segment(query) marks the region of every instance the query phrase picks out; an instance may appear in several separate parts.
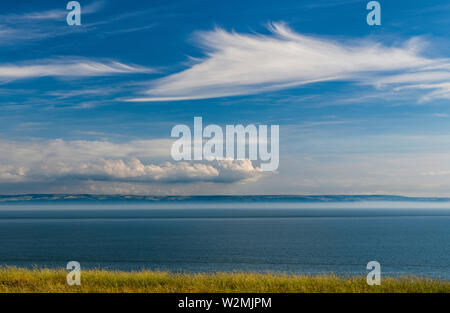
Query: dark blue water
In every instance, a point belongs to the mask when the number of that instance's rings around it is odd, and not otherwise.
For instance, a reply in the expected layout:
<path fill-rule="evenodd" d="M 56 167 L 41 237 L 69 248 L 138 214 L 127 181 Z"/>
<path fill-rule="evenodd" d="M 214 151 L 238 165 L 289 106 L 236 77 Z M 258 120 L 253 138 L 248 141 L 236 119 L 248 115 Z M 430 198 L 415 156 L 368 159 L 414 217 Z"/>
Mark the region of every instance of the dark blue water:
<path fill-rule="evenodd" d="M 378 204 L 374 203 L 332 204 L 286 204 L 268 203 L 246 204 L 176 204 L 67 205 L 4 205 L 0 206 L 0 265 L 14 265 L 24 267 L 64 267 L 70 260 L 80 261 L 82 268 L 95 268 L 129 270 L 146 269 L 196 272 L 227 271 L 260 271 L 307 273 L 336 273 L 340 275 L 365 275 L 367 262 L 374 260 L 380 262 L 383 275 L 417 275 L 450 279 L 450 209 L 426 204 Z"/>

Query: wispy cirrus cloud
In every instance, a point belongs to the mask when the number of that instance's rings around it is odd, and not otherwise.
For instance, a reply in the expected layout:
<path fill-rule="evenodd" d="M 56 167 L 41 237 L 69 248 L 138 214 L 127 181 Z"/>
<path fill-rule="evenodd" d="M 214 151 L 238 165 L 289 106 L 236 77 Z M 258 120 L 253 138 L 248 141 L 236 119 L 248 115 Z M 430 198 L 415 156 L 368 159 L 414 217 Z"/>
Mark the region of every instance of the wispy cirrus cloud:
<path fill-rule="evenodd" d="M 436 83 L 409 84 L 395 88 L 395 90 L 400 91 L 409 90 L 413 89 L 414 90 L 423 90 L 428 91 L 423 95 L 419 97 L 418 102 L 421 103 L 428 102 L 432 100 L 439 99 L 450 99 L 450 78 L 448 81 Z"/>
<path fill-rule="evenodd" d="M 19 43 L 27 43 L 48 38 L 61 36 L 80 32 L 84 32 L 91 28 L 91 25 L 83 25 L 79 27 L 68 27 L 65 23 L 68 12 L 65 7 L 67 2 L 60 4 L 59 9 L 52 9 L 48 10 L 5 14 L 0 15 L 0 42 L 3 46 L 8 45 L 15 45 Z M 95 1 L 87 4 L 81 4 L 81 7 L 83 16 L 99 12 L 105 6 L 105 1 Z"/>
<path fill-rule="evenodd" d="M 66 3 L 60 6 L 62 9 L 56 9 L 41 11 L 29 12 L 25 12 L 20 14 L 14 13 L 0 15 L 0 23 L 24 23 L 28 21 L 41 20 L 49 20 L 64 21 L 65 16 L 67 15 L 69 11 L 65 9 Z M 82 14 L 90 14 L 98 12 L 105 5 L 105 1 L 95 1 L 82 6 Z"/>
<path fill-rule="evenodd" d="M 49 59 L 7 64 L 0 64 L 0 81 L 10 81 L 30 78 L 45 77 L 49 76 L 54 77 L 78 77 L 101 76 L 118 74 L 141 73 L 150 73 L 154 71 L 149 68 L 133 65 L 129 65 L 116 61 L 101 61 L 82 58 L 78 58 L 64 57 L 66 58 Z"/>
<path fill-rule="evenodd" d="M 217 28 L 213 31 L 199 33 L 198 40 L 205 52 L 206 57 L 198 60 L 192 59 L 193 65 L 184 71 L 167 76 L 153 82 L 144 96 L 126 100 L 136 102 L 159 101 L 169 101 L 212 98 L 253 94 L 290 88 L 296 86 L 328 81 L 347 81 L 378 86 L 391 86 L 400 75 L 410 75 L 409 79 L 401 83 L 403 87 L 412 81 L 425 83 L 431 79 L 435 81 L 449 81 L 450 69 L 450 60 L 445 58 L 437 59 L 426 58 L 420 54 L 426 44 L 415 37 L 399 46 L 388 46 L 366 40 L 339 41 L 313 36 L 303 35 L 295 32 L 282 23 L 270 24 L 272 35 L 242 34 L 227 31 Z"/>

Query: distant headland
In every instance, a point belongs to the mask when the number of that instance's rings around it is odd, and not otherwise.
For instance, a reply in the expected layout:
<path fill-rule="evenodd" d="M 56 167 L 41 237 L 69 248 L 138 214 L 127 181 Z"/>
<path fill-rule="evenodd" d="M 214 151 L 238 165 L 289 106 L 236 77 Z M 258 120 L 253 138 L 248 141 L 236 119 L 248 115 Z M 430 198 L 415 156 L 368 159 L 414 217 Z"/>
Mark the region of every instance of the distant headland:
<path fill-rule="evenodd" d="M 136 195 L 109 195 L 87 194 L 24 194 L 20 195 L 0 195 L 0 204 L 40 202 L 44 203 L 53 202 L 75 203 L 88 202 L 99 202 L 103 203 L 112 202 L 205 202 L 320 202 L 351 202 L 374 201 L 405 202 L 450 202 L 450 198 L 440 197 L 412 197 L 393 195 L 172 195 L 168 196 Z"/>

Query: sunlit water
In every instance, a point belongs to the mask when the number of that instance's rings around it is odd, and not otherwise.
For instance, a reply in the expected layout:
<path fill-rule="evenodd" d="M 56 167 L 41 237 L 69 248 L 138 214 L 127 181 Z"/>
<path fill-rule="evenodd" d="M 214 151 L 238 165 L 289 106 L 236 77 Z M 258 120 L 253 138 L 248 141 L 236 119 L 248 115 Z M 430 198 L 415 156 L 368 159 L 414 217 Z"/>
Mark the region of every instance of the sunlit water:
<path fill-rule="evenodd" d="M 416 275 L 450 279 L 450 204 L 428 203 L 308 203 L 199 203 L 151 204 L 9 205 L 0 205 L 0 265 L 13 265 L 23 267 L 65 267 L 68 261 L 80 261 L 82 268 L 94 268 L 127 270 L 152 269 L 193 272 L 230 271 L 286 272 L 303 273 L 335 273 L 339 275 L 365 275 L 367 262 L 374 260 L 380 262 L 383 276 Z"/>

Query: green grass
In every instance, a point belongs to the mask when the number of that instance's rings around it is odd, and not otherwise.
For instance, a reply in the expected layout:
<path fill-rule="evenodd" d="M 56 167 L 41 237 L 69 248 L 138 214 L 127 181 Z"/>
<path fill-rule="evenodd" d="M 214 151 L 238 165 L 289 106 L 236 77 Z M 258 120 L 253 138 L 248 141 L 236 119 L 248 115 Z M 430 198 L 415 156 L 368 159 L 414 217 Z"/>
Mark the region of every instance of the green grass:
<path fill-rule="evenodd" d="M 295 293 L 321 293 L 325 292 L 332 293 L 340 292 L 351 293 L 384 292 L 417 293 L 441 292 L 450 293 L 450 281 L 442 281 L 429 279 L 409 277 L 401 278 L 383 278 L 380 286 L 368 286 L 365 277 L 344 278 L 331 275 L 308 276 L 303 275 L 241 273 L 191 274 L 151 271 L 126 272 L 97 270 L 90 270 L 82 271 L 81 278 L 81 286 L 70 286 L 65 282 L 68 271 L 64 270 L 39 269 L 29 270 L 11 267 L 2 267 L 0 271 L 0 293 L 53 293 L 80 292 L 87 293 L 105 292 L 109 293 L 126 292 L 166 293 L 177 292 L 206 292 L 211 293 L 220 292 Z"/>

